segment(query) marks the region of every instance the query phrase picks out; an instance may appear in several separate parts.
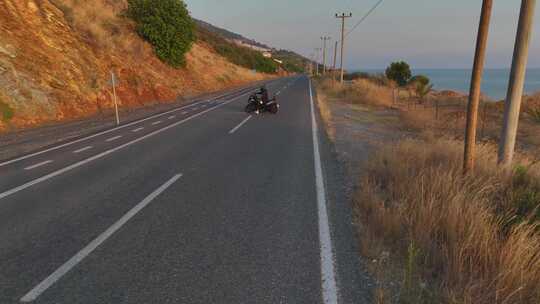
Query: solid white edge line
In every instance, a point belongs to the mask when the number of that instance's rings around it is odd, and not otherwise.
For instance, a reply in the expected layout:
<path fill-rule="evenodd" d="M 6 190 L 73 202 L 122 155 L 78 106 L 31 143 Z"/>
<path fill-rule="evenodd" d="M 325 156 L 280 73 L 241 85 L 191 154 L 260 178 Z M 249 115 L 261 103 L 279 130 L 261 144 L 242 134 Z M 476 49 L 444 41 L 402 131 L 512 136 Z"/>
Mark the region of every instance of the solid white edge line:
<path fill-rule="evenodd" d="M 88 150 L 93 148 L 93 146 L 86 146 L 86 147 L 73 151 L 73 153 L 77 154 Z"/>
<path fill-rule="evenodd" d="M 312 124 L 314 160 L 317 198 L 319 225 L 320 254 L 321 262 L 321 273 L 322 293 L 324 304 L 338 304 L 338 294 L 334 264 L 334 257 L 333 253 L 331 235 L 327 209 L 326 194 L 322 169 L 319 147 L 318 128 L 315 113 L 311 81 L 309 78 L 309 89 Z"/>
<path fill-rule="evenodd" d="M 132 218 L 174 183 L 183 176 L 181 174 L 177 174 L 170 179 L 130 210 L 111 226 L 87 245 L 50 275 L 42 281 L 19 300 L 22 302 L 31 302 L 35 300 L 44 292 L 85 258 L 117 231 Z"/>
<path fill-rule="evenodd" d="M 233 95 L 243 90 L 249 88 L 244 88 L 237 91 L 230 92 L 214 97 L 205 100 L 201 100 L 188 105 L 180 106 L 174 109 L 161 113 L 156 114 L 136 121 L 110 129 L 72 141 L 40 151 L 22 156 L 17 158 L 0 163 L 0 167 L 1 167 L 23 160 L 36 156 L 65 147 L 87 140 L 106 134 L 125 128 L 135 125 L 142 122 L 166 115 L 189 108 L 210 100 L 220 99 L 228 95 Z M 246 95 L 244 94 L 239 96 Z M 236 99 L 237 97 L 232 98 Z"/>
<path fill-rule="evenodd" d="M 29 166 L 23 169 L 27 170 L 31 170 L 45 165 L 53 162 L 52 160 L 49 160 L 45 161 Z"/>
<path fill-rule="evenodd" d="M 241 127 L 246 123 L 247 123 L 248 120 L 251 119 L 252 116 L 251 115 L 247 117 L 235 127 L 231 130 L 230 129 L 229 134 L 233 134 L 234 133 Z"/>
<path fill-rule="evenodd" d="M 108 155 L 126 147 L 130 146 L 143 140 L 175 127 L 220 107 L 224 106 L 237 100 L 241 97 L 247 95 L 249 92 L 236 97 L 235 98 L 188 117 L 182 120 L 157 130 L 114 148 L 103 152 L 83 160 L 66 167 L 43 176 L 11 189 L 4 192 L 0 193 L 0 200 L 21 191 L 32 186 L 67 172 Z"/>

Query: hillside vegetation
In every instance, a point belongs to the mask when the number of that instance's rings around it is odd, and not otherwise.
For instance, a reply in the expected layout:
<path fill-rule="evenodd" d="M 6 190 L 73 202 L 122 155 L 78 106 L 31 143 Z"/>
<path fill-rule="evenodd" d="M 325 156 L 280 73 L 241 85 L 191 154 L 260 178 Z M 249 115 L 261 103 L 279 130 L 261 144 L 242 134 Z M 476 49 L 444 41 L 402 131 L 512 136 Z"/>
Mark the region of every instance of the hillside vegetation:
<path fill-rule="evenodd" d="M 121 108 L 137 107 L 159 102 L 166 102 L 212 90 L 216 90 L 270 77 L 234 63 L 217 52 L 215 48 L 203 41 L 194 42 L 185 55 L 184 68 L 176 68 L 158 58 L 155 46 L 143 40 L 137 32 L 137 23 L 126 17 L 127 1 L 98 0 L 94 1 L 64 0 L 2 0 L 0 4 L 0 83 L 0 130 L 30 127 L 50 122 L 68 120 L 98 114 L 112 109 L 112 90 L 109 84 L 110 72 L 114 71 L 120 81 L 117 90 Z"/>

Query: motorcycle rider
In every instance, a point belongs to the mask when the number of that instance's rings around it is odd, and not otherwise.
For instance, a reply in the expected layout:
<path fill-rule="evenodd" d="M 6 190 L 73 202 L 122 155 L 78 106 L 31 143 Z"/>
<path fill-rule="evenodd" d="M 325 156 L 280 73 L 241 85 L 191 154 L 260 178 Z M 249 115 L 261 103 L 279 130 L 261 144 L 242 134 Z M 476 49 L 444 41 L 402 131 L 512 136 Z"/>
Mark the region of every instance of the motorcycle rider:
<path fill-rule="evenodd" d="M 269 94 L 267 88 L 266 90 L 266 86 L 263 85 L 256 94 L 259 95 L 264 105 L 266 105 L 269 101 Z"/>
<path fill-rule="evenodd" d="M 264 85 L 255 93 L 258 98 L 262 101 L 263 106 L 265 106 L 269 101 L 269 96 L 268 91 L 265 85 Z M 257 115 L 261 112 L 260 111 L 258 108 L 255 112 L 256 116 Z"/>

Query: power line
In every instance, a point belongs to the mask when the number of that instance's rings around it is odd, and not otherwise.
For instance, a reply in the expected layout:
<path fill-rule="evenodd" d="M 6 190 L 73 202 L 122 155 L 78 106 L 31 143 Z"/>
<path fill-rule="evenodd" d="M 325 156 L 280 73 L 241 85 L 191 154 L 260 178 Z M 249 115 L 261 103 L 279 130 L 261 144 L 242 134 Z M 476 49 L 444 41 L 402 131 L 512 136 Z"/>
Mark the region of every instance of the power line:
<path fill-rule="evenodd" d="M 380 5 L 385 0 L 380 0 L 363 16 L 362 17 L 345 35 L 345 38 L 351 34 L 356 28 L 372 14 Z"/>

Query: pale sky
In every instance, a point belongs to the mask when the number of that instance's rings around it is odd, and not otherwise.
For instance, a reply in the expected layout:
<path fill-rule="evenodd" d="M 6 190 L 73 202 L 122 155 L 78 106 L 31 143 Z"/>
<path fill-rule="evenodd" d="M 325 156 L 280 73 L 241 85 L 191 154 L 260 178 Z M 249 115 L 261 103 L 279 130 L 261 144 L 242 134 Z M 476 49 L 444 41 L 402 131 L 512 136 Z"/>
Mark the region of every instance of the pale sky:
<path fill-rule="evenodd" d="M 377 10 L 346 39 L 347 50 L 345 56 L 346 67 L 350 69 L 360 69 L 381 68 L 387 66 L 389 62 L 399 59 L 407 60 L 414 68 L 471 68 L 482 0 L 385 0 Z M 290 49 L 309 57 L 314 48 L 323 46 L 319 36 L 327 35 L 332 37 L 330 53 L 333 53 L 334 40 L 339 37 L 339 20 L 333 16 L 338 12 L 352 12 L 354 16 L 346 21 L 351 28 L 378 0 L 185 0 L 191 13 L 195 17 L 277 48 Z M 510 66 L 521 0 L 495 0 L 491 26 L 488 55 L 486 66 L 492 68 L 502 68 Z M 529 62 L 529 67 L 540 67 L 540 22 L 535 22 Z M 537 19 L 540 18 L 540 4 L 536 11 Z"/>

